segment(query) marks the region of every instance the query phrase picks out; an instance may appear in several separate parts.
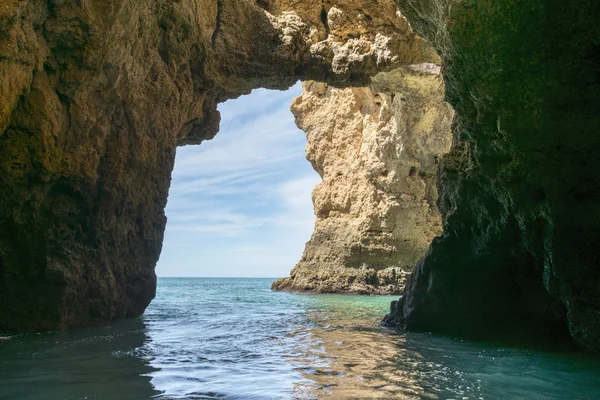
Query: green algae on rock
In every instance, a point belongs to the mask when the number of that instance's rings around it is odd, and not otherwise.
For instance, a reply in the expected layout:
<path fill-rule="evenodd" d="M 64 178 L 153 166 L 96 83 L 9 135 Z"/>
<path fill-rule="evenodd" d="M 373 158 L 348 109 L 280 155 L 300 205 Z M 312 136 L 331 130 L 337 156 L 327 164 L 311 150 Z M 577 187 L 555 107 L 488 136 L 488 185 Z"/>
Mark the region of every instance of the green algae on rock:
<path fill-rule="evenodd" d="M 593 0 L 580 1 L 576 4 L 557 0 L 466 1 L 400 0 L 400 7 L 417 31 L 433 42 L 442 55 L 448 100 L 457 112 L 453 148 L 442 161 L 439 183 L 440 198 L 439 206 L 444 222 L 444 234 L 434 242 L 410 279 L 403 299 L 394 305 L 385 323 L 405 329 L 484 338 L 524 337 L 569 342 L 569 333 L 579 344 L 600 351 L 600 253 L 597 246 L 600 236 L 600 112 L 600 26 L 597 22 L 600 3 Z"/>

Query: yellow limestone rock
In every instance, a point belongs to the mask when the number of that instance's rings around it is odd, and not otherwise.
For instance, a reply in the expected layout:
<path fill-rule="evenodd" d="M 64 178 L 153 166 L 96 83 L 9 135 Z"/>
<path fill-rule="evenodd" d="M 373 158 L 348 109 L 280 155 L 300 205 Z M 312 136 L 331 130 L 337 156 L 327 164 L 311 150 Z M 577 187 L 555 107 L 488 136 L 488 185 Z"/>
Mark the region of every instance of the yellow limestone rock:
<path fill-rule="evenodd" d="M 274 283 L 273 288 L 277 289 L 336 293 L 388 294 L 400 292 L 405 284 L 406 277 L 426 251 L 433 238 L 441 233 L 441 219 L 436 206 L 437 192 L 435 185 L 438 159 L 450 149 L 452 110 L 444 100 L 444 89 L 439 69 L 435 64 L 412 65 L 377 75 L 370 87 L 337 89 L 323 83 L 305 82 L 303 94 L 294 100 L 291 108 L 298 126 L 307 133 L 306 156 L 323 180 L 312 192 L 316 221 L 313 236 L 307 244 L 301 260 L 291 272 L 290 276 Z"/>
<path fill-rule="evenodd" d="M 414 34 L 392 0 L 277 0 L 4 0 L 0 2 L 0 228 L 0 331 L 37 331 L 98 324 L 142 314 L 156 293 L 155 266 L 160 254 L 166 221 L 164 212 L 177 145 L 199 144 L 217 134 L 220 118 L 216 104 L 260 88 L 287 89 L 300 79 L 320 81 L 340 87 L 369 85 L 374 75 L 407 65 L 440 62 L 433 48 Z"/>

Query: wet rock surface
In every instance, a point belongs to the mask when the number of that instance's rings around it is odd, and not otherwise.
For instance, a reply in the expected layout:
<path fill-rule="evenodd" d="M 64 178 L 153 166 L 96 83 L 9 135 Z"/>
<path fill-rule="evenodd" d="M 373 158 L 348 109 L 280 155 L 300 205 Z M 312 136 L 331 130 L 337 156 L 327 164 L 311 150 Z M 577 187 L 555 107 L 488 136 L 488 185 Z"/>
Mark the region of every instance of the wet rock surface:
<path fill-rule="evenodd" d="M 432 41 L 443 56 L 447 98 L 456 111 L 453 148 L 443 160 L 439 179 L 440 205 L 445 234 L 435 241 L 409 280 L 405 295 L 386 318 L 386 324 L 410 330 L 435 332 L 466 337 L 551 339 L 559 343 L 568 343 L 570 336 L 589 349 L 600 350 L 600 278 L 598 242 L 600 238 L 600 157 L 600 121 L 599 117 L 600 83 L 598 49 L 600 30 L 593 16 L 600 14 L 600 2 L 580 1 L 576 6 L 559 1 L 468 1 L 458 2 L 401 0 L 400 7 L 417 31 Z"/>

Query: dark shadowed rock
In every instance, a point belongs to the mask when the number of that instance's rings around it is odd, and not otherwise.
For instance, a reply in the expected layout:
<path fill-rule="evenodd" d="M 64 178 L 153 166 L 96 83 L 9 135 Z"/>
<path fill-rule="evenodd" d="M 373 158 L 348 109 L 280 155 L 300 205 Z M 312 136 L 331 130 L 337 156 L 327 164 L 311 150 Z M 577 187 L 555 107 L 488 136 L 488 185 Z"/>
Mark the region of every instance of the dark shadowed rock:
<path fill-rule="evenodd" d="M 417 30 L 431 40 L 443 56 L 447 97 L 456 112 L 453 149 L 443 160 L 439 180 L 439 207 L 444 220 L 444 235 L 433 242 L 430 250 L 409 280 L 404 297 L 386 321 L 403 329 L 434 332 L 471 337 L 524 337 L 568 341 L 568 333 L 583 346 L 600 351 L 600 201 L 600 80 L 598 54 L 600 31 L 596 18 L 600 13 L 600 3 L 593 0 L 576 2 L 523 0 L 495 1 L 400 0 L 401 9 Z"/>

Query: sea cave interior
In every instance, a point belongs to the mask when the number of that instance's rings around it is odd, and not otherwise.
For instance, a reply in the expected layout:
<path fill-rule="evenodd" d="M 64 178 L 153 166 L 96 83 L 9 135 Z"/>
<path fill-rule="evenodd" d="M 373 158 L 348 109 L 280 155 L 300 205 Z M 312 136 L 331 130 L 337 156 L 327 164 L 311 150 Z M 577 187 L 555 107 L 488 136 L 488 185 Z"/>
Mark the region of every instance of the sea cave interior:
<path fill-rule="evenodd" d="M 0 399 L 521 399 L 597 399 L 600 392 L 600 106 L 600 2 L 552 0 L 2 0 L 0 14 Z"/>

